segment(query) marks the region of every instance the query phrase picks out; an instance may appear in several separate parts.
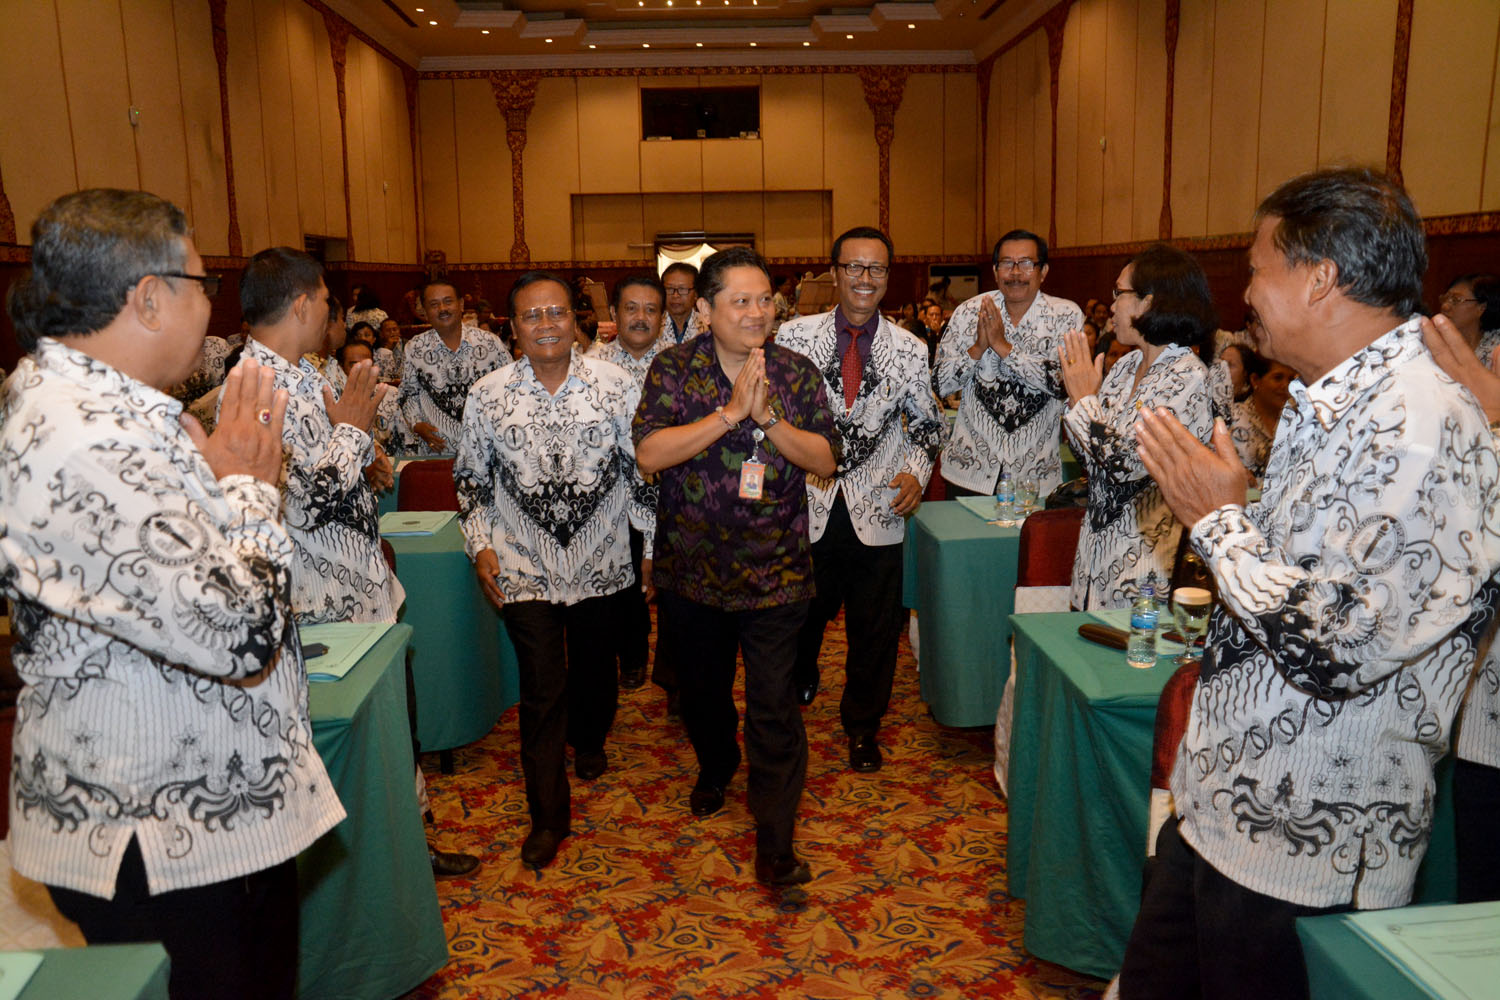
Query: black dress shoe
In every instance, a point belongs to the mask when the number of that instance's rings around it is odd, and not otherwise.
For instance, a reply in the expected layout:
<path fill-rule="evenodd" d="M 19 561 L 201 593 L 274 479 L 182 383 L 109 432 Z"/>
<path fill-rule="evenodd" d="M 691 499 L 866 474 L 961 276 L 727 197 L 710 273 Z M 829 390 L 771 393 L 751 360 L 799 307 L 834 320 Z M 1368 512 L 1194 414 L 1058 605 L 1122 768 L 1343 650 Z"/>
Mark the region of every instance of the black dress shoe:
<path fill-rule="evenodd" d="M 804 884 L 810 881 L 812 877 L 808 865 L 797 857 L 795 852 L 778 857 L 765 856 L 757 854 L 755 865 L 755 877 L 760 883 L 775 886 L 788 886 Z"/>
<path fill-rule="evenodd" d="M 466 875 L 478 867 L 479 861 L 476 856 L 462 853 L 441 851 L 429 841 L 427 845 L 431 867 L 434 877 L 441 878 Z"/>
<path fill-rule="evenodd" d="M 796 695 L 799 705 L 808 706 L 813 702 L 819 689 L 819 677 L 817 673 L 808 678 L 797 678 L 796 683 Z"/>
<path fill-rule="evenodd" d="M 700 777 L 692 790 L 689 800 L 690 810 L 694 816 L 705 817 L 716 813 L 724 806 L 725 785 L 708 781 Z"/>
<path fill-rule="evenodd" d="M 882 752 L 873 734 L 862 734 L 849 737 L 849 765 L 855 772 L 868 773 L 880 770 L 883 763 Z"/>
<path fill-rule="evenodd" d="M 599 777 L 606 771 L 608 766 L 607 757 L 603 750 L 593 752 L 580 752 L 575 755 L 575 773 L 579 780 L 586 781 L 591 781 Z"/>
<path fill-rule="evenodd" d="M 644 665 L 636 668 L 622 669 L 619 676 L 619 687 L 623 690 L 634 690 L 640 688 L 646 681 L 646 670 Z"/>
<path fill-rule="evenodd" d="M 567 830 L 559 832 L 548 829 L 534 827 L 525 839 L 521 849 L 521 858 L 525 864 L 534 868 L 546 867 L 554 859 L 561 841 L 571 833 Z"/>

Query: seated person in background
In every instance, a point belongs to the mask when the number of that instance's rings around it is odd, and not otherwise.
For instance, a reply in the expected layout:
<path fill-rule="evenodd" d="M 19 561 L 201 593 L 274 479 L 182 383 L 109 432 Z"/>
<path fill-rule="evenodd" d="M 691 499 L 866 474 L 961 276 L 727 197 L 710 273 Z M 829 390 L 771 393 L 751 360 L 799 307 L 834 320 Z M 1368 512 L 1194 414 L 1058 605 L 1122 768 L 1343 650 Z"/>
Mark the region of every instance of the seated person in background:
<path fill-rule="evenodd" d="M 1500 344 L 1500 277 L 1487 273 L 1465 274 L 1453 280 L 1440 298 L 1440 311 L 1453 325 L 1488 368 L 1494 369 L 1494 351 Z"/>
<path fill-rule="evenodd" d="M 409 430 L 399 407 L 396 389 L 392 389 L 380 398 L 370 433 L 380 451 L 387 455 L 406 455 L 420 450 L 420 442 Z M 338 352 L 336 357 L 347 378 L 355 366 L 363 361 L 373 360 L 367 345 L 349 340 Z M 372 479 L 372 486 L 378 491 L 387 488 Z M 371 471 L 367 468 L 367 479 Z"/>
<path fill-rule="evenodd" d="M 11 287 L 7 306 L 25 356 L 6 385 L 0 437 L 0 583 L 13 608 L 14 664 L 23 682 L 13 736 L 9 844 L 14 870 L 47 885 L 58 910 L 79 925 L 89 944 L 162 941 L 170 960 L 173 998 L 288 1000 L 294 995 L 299 942 L 296 856 L 346 816 L 313 743 L 305 673 L 289 598 L 295 549 L 278 516 L 285 393 L 274 390 L 274 374 L 248 358 L 225 378 L 219 424 L 210 437 L 166 393 L 196 366 L 219 278 L 206 274 L 181 210 L 148 193 L 95 189 L 68 194 L 44 208 L 32 228 L 32 269 Z"/>
<path fill-rule="evenodd" d="M 1141 407 L 1165 407 L 1175 414 L 1202 440 L 1207 440 L 1214 426 L 1205 367 L 1190 347 L 1212 334 L 1216 319 L 1206 277 L 1195 258 L 1180 250 L 1158 243 L 1130 260 L 1117 279 L 1112 316 L 1115 340 L 1133 349 L 1105 373 L 1102 361 L 1091 358 L 1081 331 L 1069 331 L 1059 352 L 1069 405 L 1064 421 L 1074 452 L 1088 473 L 1089 501 L 1077 548 L 1070 601 L 1079 610 L 1128 606 L 1150 574 L 1162 585 L 1170 576 L 1182 528 L 1141 463 L 1135 447 L 1136 414 Z"/>
<path fill-rule="evenodd" d="M 679 260 L 668 266 L 661 275 L 666 295 L 666 308 L 667 312 L 662 335 L 666 340 L 665 347 L 690 341 L 700 333 L 695 305 L 695 283 L 698 273 L 697 267 Z"/>
<path fill-rule="evenodd" d="M 1296 373 L 1290 368 L 1278 362 L 1266 360 L 1255 351 L 1235 345 L 1228 350 L 1240 352 L 1250 389 L 1247 397 L 1232 404 L 1228 425 L 1238 457 L 1250 474 L 1254 486 L 1264 476 L 1267 462 L 1284 406 L 1290 398 L 1289 385 Z"/>
<path fill-rule="evenodd" d="M 367 286 L 360 284 L 353 287 L 350 291 L 352 306 L 343 318 L 346 329 L 352 331 L 355 326 L 363 323 L 367 324 L 373 329 L 377 329 L 388 317 L 374 291 Z"/>
<path fill-rule="evenodd" d="M 303 358 L 330 384 L 336 398 L 342 393 L 345 383 L 345 373 L 339 365 L 336 356 L 347 340 L 349 330 L 340 317 L 340 305 L 338 297 L 330 293 L 326 296 L 329 307 L 325 336 L 319 345 L 307 351 Z"/>
<path fill-rule="evenodd" d="M 401 379 L 404 350 L 404 342 L 399 324 L 395 319 L 389 318 L 382 322 L 377 333 L 377 339 L 373 354 L 373 358 L 380 372 L 381 381 L 395 382 Z"/>
<path fill-rule="evenodd" d="M 196 399 L 185 408 L 185 412 L 197 419 L 204 429 L 205 433 L 212 434 L 216 424 L 218 407 L 223 387 L 222 382 Z M 239 361 L 243 352 L 243 342 L 238 346 L 233 347 L 225 361 L 226 371 L 232 370 Z"/>
<path fill-rule="evenodd" d="M 215 336 L 205 336 L 198 362 L 190 376 L 169 390 L 169 395 L 186 405 L 222 384 L 228 371 L 227 359 L 232 349 L 226 339 Z"/>
<path fill-rule="evenodd" d="M 1227 374 L 1226 385 L 1232 402 L 1238 402 L 1245 399 L 1250 393 L 1246 355 L 1254 352 L 1248 346 L 1236 343 L 1229 343 L 1218 349 L 1214 361 L 1216 365 L 1221 364 Z M 1264 359 L 1257 357 L 1257 364 L 1265 364 Z"/>

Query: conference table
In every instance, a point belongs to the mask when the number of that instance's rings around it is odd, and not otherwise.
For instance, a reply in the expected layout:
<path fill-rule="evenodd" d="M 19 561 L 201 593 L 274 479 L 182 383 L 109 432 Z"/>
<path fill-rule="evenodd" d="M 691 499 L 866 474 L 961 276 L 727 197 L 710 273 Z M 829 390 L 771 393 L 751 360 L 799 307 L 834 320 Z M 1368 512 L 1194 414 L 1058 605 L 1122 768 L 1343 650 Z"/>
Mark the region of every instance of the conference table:
<path fill-rule="evenodd" d="M 385 536 L 397 555 L 397 575 L 407 594 L 400 620 L 413 627 L 413 676 L 416 693 L 418 736 L 422 752 L 446 750 L 472 743 L 488 734 L 504 710 L 519 700 L 518 660 L 498 611 L 484 597 L 464 548 L 463 536 L 456 516 L 433 534 Z"/>
<path fill-rule="evenodd" d="M 412 627 L 392 624 L 341 680 L 309 683 L 309 703 L 315 743 L 348 817 L 298 857 L 300 901 L 298 995 L 309 1000 L 390 1000 L 412 990 L 447 962 L 447 943 L 427 853 L 425 829 L 417 808 L 404 674 L 405 654 Z M 330 657 L 339 655 L 338 640 L 320 639 L 333 647 Z M 317 659 L 308 662 L 310 672 L 319 669 Z"/>
<path fill-rule="evenodd" d="M 1025 900 L 1024 947 L 1036 957 L 1100 978 L 1109 978 L 1118 970 L 1138 907 L 1145 854 L 1151 757 L 1156 707 L 1162 689 L 1176 668 L 1175 657 L 1163 656 L 1148 670 L 1128 667 L 1123 652 L 1084 640 L 1076 632 L 1080 624 L 1096 620 L 1089 612 L 1013 615 L 1011 621 L 1016 660 L 1015 708 L 1011 734 L 1008 779 L 1009 821 L 1007 863 L 1010 894 Z M 1445 902 L 1454 899 L 1455 888 L 1450 756 L 1437 767 L 1437 801 L 1432 839 L 1418 879 L 1415 902 Z"/>
<path fill-rule="evenodd" d="M 82 997 L 91 1000 L 168 1000 L 169 959 L 161 943 L 152 943 L 100 945 L 76 948 L 45 949 L 41 951 L 42 960 L 16 1000 L 75 1000 Z M 0 996 L 4 994 L 4 984 L 0 982 Z"/>
<path fill-rule="evenodd" d="M 1296 926 L 1307 968 L 1311 1000 L 1426 1000 L 1430 995 L 1414 983 L 1390 960 L 1349 925 L 1341 913 L 1322 917 L 1297 919 Z"/>
<path fill-rule="evenodd" d="M 903 604 L 917 612 L 920 638 L 920 695 L 940 724 L 957 727 L 993 726 L 1010 667 L 1010 642 L 1020 528 L 990 525 L 958 501 L 925 502 L 908 521 L 904 551 Z"/>

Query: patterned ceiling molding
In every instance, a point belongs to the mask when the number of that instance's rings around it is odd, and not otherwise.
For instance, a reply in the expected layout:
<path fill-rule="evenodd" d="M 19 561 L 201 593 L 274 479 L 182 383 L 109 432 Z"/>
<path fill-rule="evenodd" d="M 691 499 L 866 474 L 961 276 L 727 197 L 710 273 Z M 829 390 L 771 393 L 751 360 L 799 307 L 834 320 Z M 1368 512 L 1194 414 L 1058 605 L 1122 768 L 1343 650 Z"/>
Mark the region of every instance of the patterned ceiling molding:
<path fill-rule="evenodd" d="M 649 267 L 653 262 L 648 258 L 610 260 L 589 260 L 531 261 L 519 265 L 513 262 L 490 262 L 448 263 L 447 272 L 486 272 L 528 269 L 559 270 L 563 271 L 588 269 Z M 893 264 L 969 264 L 976 261 L 975 255 L 899 255 L 893 258 Z M 828 257 L 824 255 L 808 257 L 767 257 L 766 262 L 773 267 L 794 267 L 810 269 L 817 273 L 828 270 Z M 367 265 L 354 263 L 337 264 L 338 271 L 365 270 Z M 421 270 L 416 264 L 399 269 Z M 371 270 L 384 265 L 368 265 Z"/>
<path fill-rule="evenodd" d="M 513 243 L 509 255 L 513 262 L 526 262 L 529 258 L 529 249 L 525 241 L 525 228 L 523 153 L 527 139 L 527 120 L 534 106 L 539 75 L 533 72 L 506 72 L 496 71 L 488 75 L 498 108 L 506 120 L 506 137 L 511 153 L 511 181 L 513 201 Z"/>
<path fill-rule="evenodd" d="M 232 152 L 227 62 L 228 58 L 228 44 L 226 20 L 226 0 L 208 0 L 211 19 L 212 44 L 217 66 L 219 88 L 227 199 L 228 226 L 227 247 L 231 255 L 238 256 L 243 255 L 243 242 L 238 220 L 237 201 Z"/>
<path fill-rule="evenodd" d="M 1427 236 L 1451 236 L 1489 234 L 1500 233 L 1500 212 L 1483 212 L 1424 218 L 1424 228 Z"/>
<path fill-rule="evenodd" d="M 341 23 L 346 37 L 352 36 L 397 65 L 407 70 L 416 69 L 344 17 L 318 0 L 302 0 L 309 6 L 323 15 L 326 21 L 332 19 Z"/>
<path fill-rule="evenodd" d="M 31 259 L 31 251 L 29 246 L 0 245 L 0 263 L 29 263 Z"/>
<path fill-rule="evenodd" d="M 346 83 L 347 49 L 349 23 L 326 11 L 323 15 L 330 43 L 330 51 L 335 77 L 340 129 L 347 254 L 352 255 L 356 253 L 352 227 L 352 213 L 349 168 Z"/>
<path fill-rule="evenodd" d="M 3 176 L 0 176 L 0 242 L 14 244 L 17 240 L 15 219 L 11 205 L 4 189 Z"/>
<path fill-rule="evenodd" d="M 972 64 L 905 64 L 883 65 L 853 64 L 828 64 L 824 65 L 704 66 L 550 68 L 519 71 L 541 78 L 645 77 L 858 74 L 866 70 L 884 70 L 901 69 L 911 73 L 974 73 L 977 67 Z M 489 79 L 500 70 L 453 70 L 449 71 L 422 71 L 417 75 L 422 80 Z"/>
<path fill-rule="evenodd" d="M 1404 121 L 1414 0 L 1398 0 L 1388 128 L 1386 166 L 1387 174 L 1396 184 L 1402 184 L 1402 157 L 1404 134 Z"/>
<path fill-rule="evenodd" d="M 1172 144 L 1174 115 L 1175 61 L 1180 22 L 1180 0 L 1166 0 L 1165 23 L 1166 76 L 1165 91 L 1162 206 L 1159 222 L 1159 237 L 1164 240 L 1171 238 L 1173 222 L 1171 204 Z"/>
<path fill-rule="evenodd" d="M 895 115 L 902 101 L 908 70 L 904 67 L 860 67 L 858 73 L 862 83 L 866 101 L 874 116 L 874 130 L 879 156 L 878 176 L 879 180 L 878 213 L 880 229 L 886 233 L 890 233 L 890 152 L 894 137 Z"/>
<path fill-rule="evenodd" d="M 1151 240 L 1077 247 L 1053 248 L 1048 252 L 1051 259 L 1084 258 L 1119 256 L 1133 256 L 1160 242 L 1167 242 L 1172 246 L 1190 252 L 1201 252 L 1248 249 L 1253 242 L 1254 233 L 1237 233 L 1213 236 L 1172 239 L 1163 241 Z"/>
<path fill-rule="evenodd" d="M 1060 94 L 1060 71 L 1066 23 L 1074 0 L 1063 0 L 1038 20 L 1046 35 L 1048 44 L 1049 88 L 1051 131 L 1049 219 L 1049 243 L 1056 244 L 1058 122 L 1057 117 Z"/>

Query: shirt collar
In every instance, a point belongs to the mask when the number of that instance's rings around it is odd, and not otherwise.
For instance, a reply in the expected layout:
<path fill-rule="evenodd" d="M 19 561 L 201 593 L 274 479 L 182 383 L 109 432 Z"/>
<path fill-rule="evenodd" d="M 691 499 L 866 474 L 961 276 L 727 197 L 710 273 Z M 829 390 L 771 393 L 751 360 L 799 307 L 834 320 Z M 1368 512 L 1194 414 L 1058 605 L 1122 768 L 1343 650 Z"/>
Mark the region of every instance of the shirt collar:
<path fill-rule="evenodd" d="M 570 356 L 568 376 L 559 387 L 558 393 L 549 393 L 539 380 L 529 358 L 524 353 L 514 364 L 514 369 L 509 384 L 513 387 L 526 387 L 554 397 L 570 387 L 582 387 L 588 383 L 585 356 L 575 350 Z"/>
<path fill-rule="evenodd" d="M 1317 419 L 1325 432 L 1333 429 L 1350 410 L 1390 375 L 1392 369 L 1415 357 L 1422 351 L 1419 317 L 1414 316 L 1391 330 L 1331 369 L 1310 385 L 1304 385 L 1300 378 L 1293 380 L 1288 387 L 1300 413 L 1305 406 Z"/>
<path fill-rule="evenodd" d="M 31 355 L 37 367 L 61 376 L 86 388 L 92 393 L 118 393 L 131 403 L 136 410 L 144 412 L 160 409 L 164 417 L 175 419 L 183 410 L 182 404 L 171 396 L 145 383 L 133 378 L 105 363 L 49 337 L 41 337 Z"/>
<path fill-rule="evenodd" d="M 835 328 L 841 331 L 846 330 L 853 330 L 858 335 L 868 334 L 873 336 L 878 328 L 880 320 L 880 314 L 877 310 L 864 324 L 856 326 L 847 319 L 841 305 L 836 307 L 834 315 Z"/>

